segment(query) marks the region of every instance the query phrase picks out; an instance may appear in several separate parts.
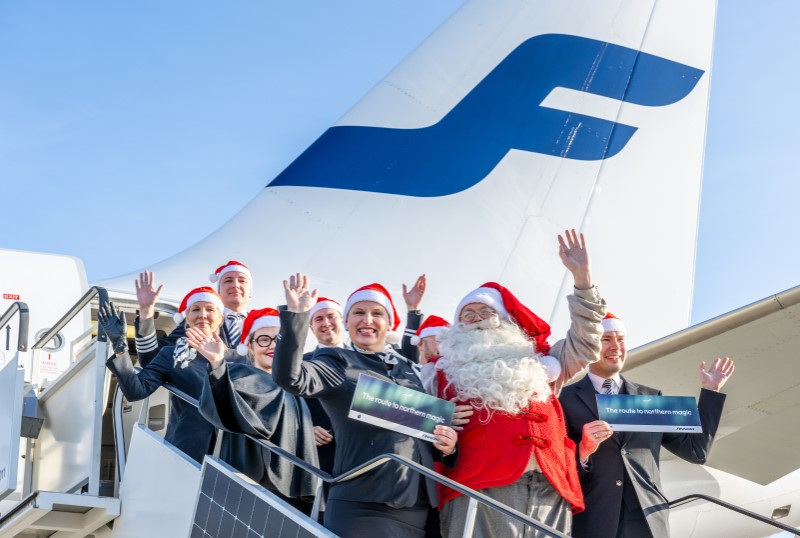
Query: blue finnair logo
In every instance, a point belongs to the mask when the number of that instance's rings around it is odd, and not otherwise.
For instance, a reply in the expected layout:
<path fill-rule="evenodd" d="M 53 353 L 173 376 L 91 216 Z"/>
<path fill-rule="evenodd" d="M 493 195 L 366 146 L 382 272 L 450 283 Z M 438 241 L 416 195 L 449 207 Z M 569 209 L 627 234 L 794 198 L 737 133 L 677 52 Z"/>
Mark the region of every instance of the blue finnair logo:
<path fill-rule="evenodd" d="M 585 92 L 639 105 L 662 106 L 673 104 L 689 94 L 703 74 L 702 70 L 619 45 L 570 35 L 549 34 L 531 38 L 515 49 L 445 116 L 437 124 L 417 129 L 340 126 L 330 128 L 268 186 L 312 186 L 424 197 L 445 196 L 465 190 L 483 180 L 510 150 L 514 149 L 579 160 L 600 160 L 614 156 L 623 149 L 636 131 L 635 127 L 594 117 L 542 107 L 541 103 L 554 88 L 561 87 Z"/>

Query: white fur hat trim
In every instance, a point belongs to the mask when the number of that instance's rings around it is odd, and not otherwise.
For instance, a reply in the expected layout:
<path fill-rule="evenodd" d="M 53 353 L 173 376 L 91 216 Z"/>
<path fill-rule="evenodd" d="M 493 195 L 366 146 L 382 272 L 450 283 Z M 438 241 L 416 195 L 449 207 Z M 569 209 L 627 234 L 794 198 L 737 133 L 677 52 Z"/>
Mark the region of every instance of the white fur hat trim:
<path fill-rule="evenodd" d="M 246 356 L 249 350 L 248 345 L 245 343 L 249 336 L 251 334 L 263 328 L 268 328 L 273 327 L 280 328 L 280 318 L 276 316 L 263 316 L 254 320 L 247 334 L 243 334 L 243 342 L 239 343 L 236 348 L 238 355 Z"/>
<path fill-rule="evenodd" d="M 410 339 L 412 345 L 418 345 L 421 340 L 426 337 L 431 336 L 435 336 L 448 327 L 437 326 L 439 327 L 428 327 L 422 330 L 419 335 L 413 335 Z"/>
<path fill-rule="evenodd" d="M 376 290 L 359 290 L 351 295 L 348 299 L 345 306 L 343 317 L 346 319 L 351 307 L 358 302 L 367 301 L 375 302 L 384 307 L 387 312 L 389 320 L 389 328 L 394 326 L 393 306 L 386 295 Z"/>
<path fill-rule="evenodd" d="M 313 306 L 309 312 L 309 318 L 313 318 L 315 314 L 319 311 L 323 309 L 333 309 L 342 314 L 342 308 L 340 304 L 336 302 L 332 301 L 319 301 Z"/>
<path fill-rule="evenodd" d="M 491 288 L 477 288 L 465 296 L 458 305 L 456 309 L 454 320 L 459 320 L 461 312 L 466 305 L 473 303 L 479 303 L 487 305 L 497 311 L 501 318 L 508 320 L 509 316 L 503 302 L 499 291 Z"/>
<path fill-rule="evenodd" d="M 601 324 L 604 332 L 617 332 L 626 333 L 626 328 L 624 323 L 618 318 L 606 318 L 602 320 Z"/>
<path fill-rule="evenodd" d="M 200 292 L 191 295 L 186 302 L 186 309 L 182 312 L 176 312 L 173 316 L 174 321 L 177 323 L 181 323 L 185 318 L 184 312 L 190 308 L 195 302 L 208 302 L 215 305 L 220 313 L 224 313 L 224 307 L 219 297 L 215 294 Z"/>

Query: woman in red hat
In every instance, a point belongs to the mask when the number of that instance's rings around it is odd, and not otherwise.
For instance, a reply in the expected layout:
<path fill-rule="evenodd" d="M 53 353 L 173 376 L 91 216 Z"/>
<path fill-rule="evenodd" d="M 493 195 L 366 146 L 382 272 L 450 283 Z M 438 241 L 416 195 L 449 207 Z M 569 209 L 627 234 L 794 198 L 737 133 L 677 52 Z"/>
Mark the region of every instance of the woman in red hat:
<path fill-rule="evenodd" d="M 178 339 L 175 345 L 161 348 L 155 358 L 138 373 L 134 370 L 127 346 L 127 328 L 125 318 L 113 304 L 100 305 L 98 313 L 99 323 L 108 336 L 116 353 L 107 362 L 107 366 L 116 376 L 122 392 L 129 401 L 136 401 L 146 398 L 164 384 L 169 383 L 194 398 L 199 398 L 204 381 L 208 376 L 210 362 L 190 344 L 186 336 Z M 215 438 L 215 428 L 201 416 L 196 407 L 178 398 L 174 397 L 165 439 L 199 463 L 212 448 Z M 211 287 L 200 287 L 190 291 L 183 299 L 175 318 L 185 319 L 187 331 L 206 339 L 219 331 L 223 318 L 223 304 L 218 294 Z"/>
<path fill-rule="evenodd" d="M 248 357 L 248 364 L 236 363 L 226 358 L 227 351 L 218 333 L 209 338 L 195 333 L 187 334 L 190 343 L 202 352 L 213 366 L 204 380 L 202 393 L 199 398 L 201 414 L 216 427 L 233 433 L 224 433 L 220 457 L 304 513 L 309 513 L 312 505 L 310 501 L 315 492 L 314 477 L 294 466 L 288 459 L 275 456 L 268 450 L 240 433 L 263 438 L 315 466 L 319 465 L 310 413 L 303 399 L 286 392 L 275 383 L 271 375 L 273 358 L 280 323 L 277 310 L 267 308 L 251 311 L 243 322 L 241 339 L 236 352 Z"/>
<path fill-rule="evenodd" d="M 381 284 L 371 284 L 358 289 L 349 297 L 344 309 L 344 320 L 351 342 L 350 348 L 318 348 L 310 360 L 302 360 L 305 339 L 308 332 L 308 312 L 316 302 L 316 290 L 310 291 L 308 276 L 297 274 L 284 282 L 287 310 L 280 313 L 281 329 L 273 364 L 273 375 L 278 385 L 297 395 L 318 398 L 331 419 L 338 435 L 333 474 L 340 475 L 382 454 L 395 453 L 432 469 L 434 457 L 440 461 L 455 453 L 456 432 L 451 428 L 438 425 L 434 431 L 435 443 L 431 443 L 347 417 L 359 375 L 363 373 L 388 382 L 424 392 L 414 364 L 388 346 L 387 342 L 398 340 L 396 332 L 399 320 L 390 295 Z M 326 527 L 341 536 L 424 537 L 429 507 L 437 504 L 436 484 L 391 461 L 350 480 L 332 484 L 330 489 L 324 523 Z"/>

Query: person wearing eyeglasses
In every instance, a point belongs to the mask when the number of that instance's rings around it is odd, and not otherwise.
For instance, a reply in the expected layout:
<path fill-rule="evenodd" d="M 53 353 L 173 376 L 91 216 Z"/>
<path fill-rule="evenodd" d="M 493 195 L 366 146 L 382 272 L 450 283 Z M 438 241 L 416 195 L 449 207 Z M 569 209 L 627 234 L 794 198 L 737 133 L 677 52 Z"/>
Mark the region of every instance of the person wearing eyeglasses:
<path fill-rule="evenodd" d="M 489 282 L 467 294 L 456 308 L 454 325 L 438 335 L 440 357 L 436 362 L 438 397 L 473 406 L 474 415 L 459 433 L 459 460 L 453 468 L 440 468 L 443 474 L 563 533 L 570 533 L 571 516 L 585 508 L 577 473 L 574 442 L 569 438 L 557 396 L 562 386 L 599 357 L 601 324 L 607 306 L 592 281 L 588 254 L 583 236 L 572 230 L 558 237 L 560 258 L 574 278 L 574 293 L 568 297 L 571 325 L 565 339 L 549 345 L 550 327 L 500 284 Z M 494 510 L 479 505 L 473 537 L 514 537 L 543 535 Z M 444 537 L 462 537 L 469 499 L 450 488 L 440 487 L 441 530 Z"/>
<path fill-rule="evenodd" d="M 272 308 L 251 311 L 244 321 L 240 343 L 236 347 L 237 353 L 247 357 L 248 363 L 258 369 L 271 374 L 272 370 L 272 365 L 280 324 L 277 310 Z"/>
<path fill-rule="evenodd" d="M 197 347 L 208 359 L 212 367 L 203 380 L 203 388 L 199 398 L 200 414 L 217 428 L 224 429 L 220 458 L 235 467 L 291 505 L 306 514 L 310 513 L 315 488 L 314 477 L 293 465 L 288 459 L 272 455 L 270 451 L 242 434 L 247 434 L 267 440 L 288 452 L 315 466 L 319 466 L 311 416 L 304 400 L 285 391 L 276 385 L 272 377 L 272 365 L 280 324 L 277 309 L 265 308 L 251 311 L 244 320 L 240 342 L 236 348 L 238 355 L 247 357 L 247 364 L 235 363 L 226 358 L 227 351 L 220 336 L 216 334 L 211 338 L 189 338 L 189 342 Z M 233 384 L 237 384 L 238 392 L 231 389 Z"/>

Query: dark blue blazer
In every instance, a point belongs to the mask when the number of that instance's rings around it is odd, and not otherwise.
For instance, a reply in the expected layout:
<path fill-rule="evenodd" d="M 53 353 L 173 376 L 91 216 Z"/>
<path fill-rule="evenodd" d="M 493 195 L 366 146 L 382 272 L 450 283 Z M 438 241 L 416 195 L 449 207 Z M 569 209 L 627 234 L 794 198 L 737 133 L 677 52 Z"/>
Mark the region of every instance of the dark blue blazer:
<path fill-rule="evenodd" d="M 204 382 L 208 377 L 211 365 L 200 353 L 184 368 L 173 366 L 174 361 L 173 356 L 174 346 L 160 348 L 157 356 L 137 374 L 133 367 L 130 356 L 127 352 L 118 356 L 111 357 L 107 362 L 107 366 L 117 377 L 120 388 L 128 401 L 139 401 L 149 396 L 165 383 L 170 383 L 193 398 L 199 399 Z M 216 429 L 201 416 L 197 408 L 179 398 L 172 398 L 168 425 L 165 440 L 169 442 L 195 460 L 201 463 L 205 454 L 210 453 L 215 440 Z"/>
<path fill-rule="evenodd" d="M 612 538 L 616 537 L 619 515 L 623 505 L 632 508 L 641 507 L 652 535 L 656 537 L 669 536 L 668 515 L 668 503 L 661 486 L 659 460 L 661 446 L 688 462 L 701 464 L 705 463 L 718 428 L 725 399 L 725 394 L 703 389 L 697 404 L 704 433 L 619 432 L 601 444 L 596 452 L 590 457 L 587 471 L 578 463 L 578 470 L 587 509 L 573 517 L 572 537 Z M 566 421 L 568 435 L 576 444 L 580 443 L 584 424 L 598 419 L 595 388 L 587 376 L 577 382 L 564 387 L 559 397 Z M 621 393 L 662 395 L 660 390 L 634 383 L 624 378 Z"/>

